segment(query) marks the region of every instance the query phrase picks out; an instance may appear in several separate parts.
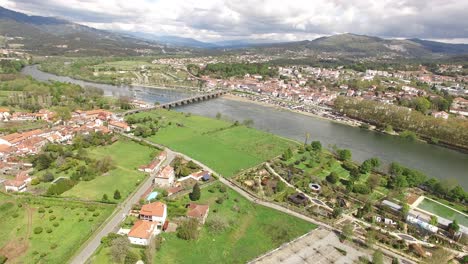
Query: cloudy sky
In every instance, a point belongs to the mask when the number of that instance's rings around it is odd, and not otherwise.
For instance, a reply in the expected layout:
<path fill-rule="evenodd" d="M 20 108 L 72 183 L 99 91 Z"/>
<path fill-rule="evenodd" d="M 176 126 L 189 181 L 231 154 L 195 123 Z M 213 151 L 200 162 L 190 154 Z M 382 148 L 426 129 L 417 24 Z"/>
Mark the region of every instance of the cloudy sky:
<path fill-rule="evenodd" d="M 468 0 L 100 0 L 0 0 L 0 6 L 35 15 L 60 17 L 79 23 L 102 29 L 121 30 L 190 37 L 206 41 L 215 41 L 235 39 L 248 39 L 293 40 L 313 39 L 320 36 L 347 32 L 393 38 L 419 38 L 443 40 L 449 42 L 468 42 Z"/>

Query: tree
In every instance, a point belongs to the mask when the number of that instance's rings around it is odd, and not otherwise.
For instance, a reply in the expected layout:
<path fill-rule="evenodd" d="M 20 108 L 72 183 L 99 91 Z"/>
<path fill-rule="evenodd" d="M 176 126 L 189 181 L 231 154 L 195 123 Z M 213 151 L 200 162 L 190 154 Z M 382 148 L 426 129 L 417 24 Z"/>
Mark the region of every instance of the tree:
<path fill-rule="evenodd" d="M 438 224 L 438 220 L 437 216 L 433 215 L 430 217 L 430 221 L 429 223 L 434 226 L 437 226 Z"/>
<path fill-rule="evenodd" d="M 112 258 L 115 263 L 121 263 L 123 262 L 125 257 L 126 257 L 129 250 L 129 241 L 127 237 L 118 237 L 111 242 L 111 256 Z"/>
<path fill-rule="evenodd" d="M 317 152 L 317 151 L 321 151 L 322 150 L 322 146 L 320 141 L 312 141 L 311 144 L 312 149 Z"/>
<path fill-rule="evenodd" d="M 130 250 L 129 250 L 126 256 L 125 255 L 125 259 L 124 263 L 127 264 L 135 264 L 140 258 L 140 256 L 134 252 Z"/>
<path fill-rule="evenodd" d="M 416 110 L 421 112 L 424 114 L 429 110 L 431 106 L 431 102 L 430 101 L 423 97 L 417 97 L 417 98 L 413 100 L 414 105 L 415 103 L 415 108 Z"/>
<path fill-rule="evenodd" d="M 343 212 L 343 209 L 340 207 L 335 207 L 333 210 L 332 216 L 336 219 L 336 218 L 340 217 Z"/>
<path fill-rule="evenodd" d="M 366 181 L 368 186 L 370 187 L 372 191 L 377 187 L 380 185 L 381 181 L 381 176 L 376 174 L 371 174 Z"/>
<path fill-rule="evenodd" d="M 399 260 L 397 259 L 399 258 L 394 257 L 392 260 L 392 264 L 400 264 Z"/>
<path fill-rule="evenodd" d="M 102 201 L 106 202 L 109 201 L 107 194 L 103 194 Z"/>
<path fill-rule="evenodd" d="M 291 149 L 289 147 L 282 155 L 283 160 L 287 161 L 288 160 L 292 158 L 293 154 Z"/>
<path fill-rule="evenodd" d="M 338 174 L 335 172 L 333 172 L 329 174 L 326 178 L 327 181 L 333 184 L 336 184 L 338 182 L 339 178 Z"/>
<path fill-rule="evenodd" d="M 453 238 L 458 231 L 459 233 L 460 227 L 456 219 L 454 220 L 453 221 L 453 222 L 448 225 L 448 230 L 450 234 L 451 234 Z"/>
<path fill-rule="evenodd" d="M 199 185 L 197 182 L 193 187 L 192 191 L 189 195 L 189 196 L 192 201 L 196 201 L 200 199 L 201 194 Z"/>
<path fill-rule="evenodd" d="M 115 190 L 114 195 L 114 199 L 117 200 L 121 199 L 121 195 L 119 190 Z"/>
<path fill-rule="evenodd" d="M 372 263 L 375 264 L 382 264 L 384 263 L 383 259 L 383 255 L 381 251 L 380 250 L 376 250 L 378 251 L 375 251 L 372 257 Z"/>
<path fill-rule="evenodd" d="M 42 178 L 43 181 L 46 182 L 52 182 L 54 179 L 54 175 L 50 172 L 48 172 L 44 174 Z"/>
<path fill-rule="evenodd" d="M 216 119 L 219 119 L 217 120 L 221 119 L 222 115 L 220 112 L 217 112 L 216 117 Z"/>
<path fill-rule="evenodd" d="M 342 240 L 350 240 L 352 237 L 354 232 L 354 228 L 352 224 L 353 223 L 348 223 L 346 224 L 345 224 L 342 230 L 341 236 Z"/>
<path fill-rule="evenodd" d="M 356 168 L 352 168 L 350 172 L 350 178 L 349 178 L 352 184 L 353 183 L 359 181 L 359 180 L 361 176 L 361 175 L 358 169 Z"/>
<path fill-rule="evenodd" d="M 351 151 L 347 149 L 338 149 L 337 152 L 338 158 L 343 161 L 350 160 L 352 156 Z"/>
<path fill-rule="evenodd" d="M 402 205 L 401 214 L 404 220 L 405 219 L 406 219 L 407 216 L 410 210 L 410 208 L 408 204 L 406 203 L 405 203 Z"/>
<path fill-rule="evenodd" d="M 371 228 L 371 229 L 368 230 L 366 234 L 366 244 L 368 248 L 373 248 L 375 244 L 376 239 L 376 235 L 375 230 Z"/>
<path fill-rule="evenodd" d="M 56 119 L 64 121 L 70 120 L 71 118 L 71 113 L 69 108 L 67 107 L 59 107 L 58 109 L 57 107 L 55 114 L 56 112 Z"/>

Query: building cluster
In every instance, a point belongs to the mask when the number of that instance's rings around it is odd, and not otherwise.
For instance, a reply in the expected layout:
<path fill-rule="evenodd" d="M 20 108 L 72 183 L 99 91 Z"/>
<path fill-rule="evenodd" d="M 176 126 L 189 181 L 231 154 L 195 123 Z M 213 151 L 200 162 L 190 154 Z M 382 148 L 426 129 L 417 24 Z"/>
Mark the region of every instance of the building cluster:
<path fill-rule="evenodd" d="M 0 137 L 0 161 L 1 171 L 5 174 L 11 174 L 11 171 L 15 171 L 19 161 L 23 157 L 38 154 L 45 145 L 49 143 L 60 144 L 71 144 L 74 137 L 79 134 L 86 135 L 93 132 L 101 132 L 105 134 L 116 132 L 126 132 L 130 131 L 130 127 L 121 118 L 106 110 L 100 109 L 96 110 L 82 111 L 78 110 L 72 113 L 70 120 L 64 121 L 55 119 L 56 113 L 46 110 L 42 110 L 37 113 L 23 113 L 20 115 L 16 115 L 17 113 L 10 114 L 10 112 L 3 109 L 0 115 L 4 117 L 3 121 L 8 122 L 14 120 L 13 116 L 21 116 L 20 120 L 24 121 L 28 117 L 34 117 L 33 121 L 39 119 L 49 122 L 49 127 L 47 128 L 9 134 Z M 16 189 L 6 187 L 7 191 L 15 191 Z M 25 188 L 20 189 L 25 191 Z"/>
<path fill-rule="evenodd" d="M 149 174 L 152 179 L 153 184 L 143 196 L 141 200 L 145 201 L 140 210 L 132 210 L 129 215 L 137 218 L 130 229 L 125 229 L 121 228 L 119 231 L 120 234 L 126 234 L 131 243 L 137 245 L 148 246 L 152 239 L 163 231 L 168 231 L 169 225 L 167 208 L 166 204 L 160 201 L 153 201 L 157 198 L 158 193 L 152 190 L 156 187 L 167 190 L 169 196 L 184 190 L 180 183 L 188 180 L 192 180 L 196 182 L 209 180 L 211 176 L 211 172 L 203 170 L 176 180 L 174 169 L 171 165 L 162 166 L 167 160 L 167 151 L 162 151 L 149 164 L 140 166 L 138 170 Z M 204 224 L 209 212 L 209 206 L 204 204 L 190 203 L 186 205 L 187 210 L 186 215 L 187 219 L 192 218 L 196 219 L 199 224 Z"/>

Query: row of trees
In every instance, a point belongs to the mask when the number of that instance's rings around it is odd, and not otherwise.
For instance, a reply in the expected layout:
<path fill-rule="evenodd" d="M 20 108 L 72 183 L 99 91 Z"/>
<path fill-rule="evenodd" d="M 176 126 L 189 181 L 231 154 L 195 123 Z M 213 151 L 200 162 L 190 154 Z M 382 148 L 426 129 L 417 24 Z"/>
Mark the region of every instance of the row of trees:
<path fill-rule="evenodd" d="M 446 120 L 425 115 L 416 111 L 412 111 L 408 108 L 391 105 L 382 104 L 378 102 L 369 100 L 359 100 L 351 98 L 339 97 L 334 102 L 335 109 L 348 116 L 369 122 L 377 125 L 381 127 L 385 127 L 389 125 L 398 130 L 406 130 L 413 131 L 422 136 L 428 138 L 434 138 L 453 145 L 468 148 L 468 121 L 456 119 L 450 119 Z"/>
<path fill-rule="evenodd" d="M 112 101 L 104 96 L 103 90 L 91 87 L 82 87 L 78 85 L 58 82 L 40 82 L 28 77 L 18 77 L 18 78 L 0 83 L 0 90 L 15 91 L 6 100 L 1 103 L 5 106 L 10 106 L 29 110 L 33 112 L 37 111 L 42 108 L 46 108 L 61 107 L 61 110 L 65 109 L 69 112 L 76 109 L 94 109 L 98 108 L 109 109 L 114 104 L 121 105 Z"/>

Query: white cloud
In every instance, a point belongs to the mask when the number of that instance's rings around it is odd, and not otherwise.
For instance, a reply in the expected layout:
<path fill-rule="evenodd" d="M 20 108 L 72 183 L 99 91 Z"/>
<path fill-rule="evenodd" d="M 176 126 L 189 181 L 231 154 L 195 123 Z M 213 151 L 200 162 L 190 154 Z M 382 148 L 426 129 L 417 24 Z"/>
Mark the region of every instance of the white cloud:
<path fill-rule="evenodd" d="M 36 15 L 57 16 L 98 28 L 140 31 L 150 33 L 176 35 L 206 40 L 216 40 L 240 38 L 271 38 L 277 40 L 293 40 L 308 39 L 318 36 L 346 32 L 391 37 L 411 37 L 448 39 L 468 37 L 468 20 L 465 13 L 468 8 L 468 1 L 442 0 L 381 0 L 377 1 L 369 0 L 292 0 L 288 1 L 280 0 L 122 0 L 104 0 L 100 1 L 86 0 L 0 0 L 0 5 L 6 7 Z"/>

